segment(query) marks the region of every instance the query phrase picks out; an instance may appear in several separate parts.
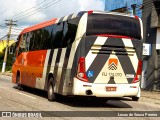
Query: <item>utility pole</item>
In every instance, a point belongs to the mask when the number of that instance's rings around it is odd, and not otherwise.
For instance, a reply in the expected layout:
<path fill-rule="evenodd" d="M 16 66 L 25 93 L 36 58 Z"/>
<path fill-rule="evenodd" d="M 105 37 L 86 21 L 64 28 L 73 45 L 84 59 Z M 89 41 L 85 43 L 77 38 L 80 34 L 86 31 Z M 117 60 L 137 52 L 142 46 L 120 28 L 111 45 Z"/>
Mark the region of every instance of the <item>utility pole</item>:
<path fill-rule="evenodd" d="M 6 26 L 10 26 L 9 29 L 9 31 L 7 35 L 7 39 L 5 52 L 3 64 L 2 69 L 2 73 L 6 72 L 5 71 L 7 59 L 8 50 L 10 37 L 11 35 L 11 30 L 13 25 L 18 25 L 13 23 L 18 21 L 14 21 L 11 19 L 9 20 L 4 20 L 8 22 L 7 24 L 6 22 Z"/>

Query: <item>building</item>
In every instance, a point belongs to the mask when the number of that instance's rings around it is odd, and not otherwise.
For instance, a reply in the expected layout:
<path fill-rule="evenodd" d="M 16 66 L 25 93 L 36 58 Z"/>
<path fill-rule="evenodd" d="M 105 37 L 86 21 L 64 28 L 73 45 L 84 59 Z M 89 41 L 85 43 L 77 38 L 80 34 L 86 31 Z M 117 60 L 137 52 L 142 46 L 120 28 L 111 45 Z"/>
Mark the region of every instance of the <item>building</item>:
<path fill-rule="evenodd" d="M 143 0 L 142 20 L 143 21 L 144 31 L 144 43 L 150 44 L 151 47 L 150 48 L 151 54 L 144 56 L 143 63 L 143 72 L 142 72 L 144 77 L 142 79 L 143 84 L 142 88 L 146 89 L 147 90 L 160 90 L 160 0 Z"/>
<path fill-rule="evenodd" d="M 0 43 L 0 53 L 2 53 L 4 48 L 6 48 L 6 46 L 7 40 L 1 40 Z M 9 42 L 9 46 L 13 44 L 15 41 L 16 40 L 10 40 Z"/>
<path fill-rule="evenodd" d="M 105 11 L 112 11 L 121 12 L 128 13 L 139 16 L 140 18 L 142 15 L 142 8 L 141 10 L 142 6 L 142 0 L 105 0 Z"/>

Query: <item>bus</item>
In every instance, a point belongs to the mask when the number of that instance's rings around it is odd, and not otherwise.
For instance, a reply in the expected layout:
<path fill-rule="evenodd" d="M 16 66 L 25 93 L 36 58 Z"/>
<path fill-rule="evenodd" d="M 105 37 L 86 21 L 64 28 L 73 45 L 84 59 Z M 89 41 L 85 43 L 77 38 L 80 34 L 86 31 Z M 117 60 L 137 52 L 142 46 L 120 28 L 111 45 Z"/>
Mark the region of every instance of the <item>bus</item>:
<path fill-rule="evenodd" d="M 16 57 L 12 67 L 12 82 L 18 85 L 20 89 L 22 85 L 47 91 L 48 99 L 50 101 L 54 101 L 57 99 L 57 95 L 70 96 L 85 96 L 93 98 L 105 98 L 107 99 L 123 97 L 130 97 L 133 101 L 137 101 L 140 97 L 140 83 L 142 68 L 142 44 L 143 32 L 141 19 L 136 16 L 116 12 L 94 11 L 82 11 L 77 14 L 73 14 L 60 18 L 56 18 L 24 29 L 20 34 L 16 45 L 15 54 Z"/>

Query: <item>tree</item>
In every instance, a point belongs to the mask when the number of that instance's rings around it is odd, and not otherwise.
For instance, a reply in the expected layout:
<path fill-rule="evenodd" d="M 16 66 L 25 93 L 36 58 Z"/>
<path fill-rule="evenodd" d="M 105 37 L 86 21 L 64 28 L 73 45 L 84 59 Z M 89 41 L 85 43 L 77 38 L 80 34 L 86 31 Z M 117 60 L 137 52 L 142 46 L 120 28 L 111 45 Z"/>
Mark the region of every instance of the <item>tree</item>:
<path fill-rule="evenodd" d="M 13 59 L 14 55 L 12 54 L 8 54 L 7 59 L 6 67 L 6 71 L 11 71 L 12 66 L 13 62 Z M 2 70 L 2 66 L 4 58 L 5 50 L 5 48 L 4 48 L 2 53 L 0 53 L 0 73 Z"/>

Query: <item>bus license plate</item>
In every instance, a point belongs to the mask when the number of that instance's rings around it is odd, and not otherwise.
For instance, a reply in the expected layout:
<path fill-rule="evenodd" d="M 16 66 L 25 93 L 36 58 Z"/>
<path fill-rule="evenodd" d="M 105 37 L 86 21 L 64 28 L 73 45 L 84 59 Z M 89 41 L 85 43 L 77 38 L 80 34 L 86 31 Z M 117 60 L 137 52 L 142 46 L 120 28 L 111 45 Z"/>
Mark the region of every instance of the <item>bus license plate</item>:
<path fill-rule="evenodd" d="M 116 87 L 106 87 L 106 91 L 116 91 Z"/>

